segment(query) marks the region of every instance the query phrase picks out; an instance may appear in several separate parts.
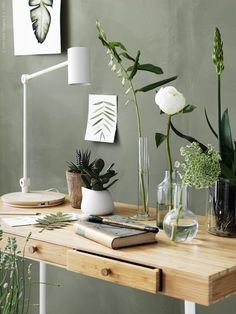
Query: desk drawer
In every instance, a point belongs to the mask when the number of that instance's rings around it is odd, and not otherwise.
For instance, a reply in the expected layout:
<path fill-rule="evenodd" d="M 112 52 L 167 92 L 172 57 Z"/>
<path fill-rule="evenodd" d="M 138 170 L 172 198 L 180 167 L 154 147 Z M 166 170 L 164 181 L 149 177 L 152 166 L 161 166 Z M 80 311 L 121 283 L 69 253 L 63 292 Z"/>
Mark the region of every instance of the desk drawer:
<path fill-rule="evenodd" d="M 33 239 L 29 239 L 29 240 L 26 245 L 25 252 L 25 257 L 38 261 L 43 261 L 47 263 L 51 263 L 56 265 L 65 267 L 66 265 L 66 256 L 67 248 L 65 247 L 50 243 L 38 240 Z M 25 244 L 26 239 L 25 237 L 17 236 L 14 235 L 17 241 L 18 250 L 21 251 L 21 255 Z M 0 243 L 2 248 L 4 248 L 7 242 L 8 235 L 9 236 L 13 236 L 4 234 L 3 237 L 3 241 Z"/>
<path fill-rule="evenodd" d="M 160 270 L 137 265 L 121 261 L 103 257 L 95 255 L 74 250 L 69 250 L 67 254 L 67 269 L 71 271 L 78 272 L 82 274 L 94 277 L 100 279 L 119 284 L 138 289 L 153 293 L 157 293 L 160 288 Z"/>

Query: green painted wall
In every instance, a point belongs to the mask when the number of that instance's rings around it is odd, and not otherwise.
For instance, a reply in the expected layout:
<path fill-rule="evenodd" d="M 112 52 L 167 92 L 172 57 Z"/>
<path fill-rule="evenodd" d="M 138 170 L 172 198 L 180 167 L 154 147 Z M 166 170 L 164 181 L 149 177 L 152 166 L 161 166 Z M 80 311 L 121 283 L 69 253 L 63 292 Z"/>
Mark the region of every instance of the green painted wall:
<path fill-rule="evenodd" d="M 0 194 L 18 190 L 18 180 L 22 175 L 22 88 L 20 80 L 21 73 L 31 73 L 62 61 L 66 57 L 65 52 L 67 47 L 79 45 L 90 46 L 92 55 L 91 59 L 93 84 L 88 88 L 66 86 L 66 72 L 65 68 L 30 82 L 29 103 L 29 131 L 30 173 L 33 188 L 47 188 L 56 187 L 66 193 L 66 183 L 64 173 L 67 161 L 74 159 L 74 152 L 77 147 L 90 147 L 95 156 L 100 156 L 111 162 L 115 161 L 120 181 L 112 189 L 115 200 L 135 203 L 137 198 L 137 131 L 133 105 L 123 106 L 125 99 L 121 85 L 107 67 L 107 58 L 104 49 L 98 41 L 95 29 L 95 20 L 99 19 L 110 38 L 120 40 L 128 46 L 131 53 L 135 54 L 137 49 L 142 50 L 142 61 L 157 64 L 164 69 L 165 77 L 178 74 L 179 78 L 174 84 L 186 97 L 189 103 L 197 105 L 198 109 L 191 115 L 176 118 L 176 123 L 179 128 L 196 136 L 206 143 L 216 144 L 207 127 L 203 114 L 203 108 L 207 107 L 209 115 L 214 123 L 216 122 L 216 83 L 214 69 L 211 61 L 212 39 L 215 26 L 219 27 L 223 35 L 225 58 L 225 69 L 223 83 L 223 106 L 229 107 L 233 130 L 236 138 L 236 128 L 233 122 L 236 117 L 234 76 L 236 71 L 235 54 L 236 50 L 235 21 L 236 4 L 234 0 L 128 0 L 86 0 L 62 0 L 62 39 L 63 55 L 25 56 L 14 57 L 13 51 L 12 9 L 10 0 L 0 0 L 0 132 Z M 48 314 L 82 313 L 107 314 L 113 313 L 178 314 L 183 313 L 183 302 L 164 297 L 147 294 L 70 273 L 58 268 L 49 267 L 48 272 L 49 282 L 58 282 L 63 284 L 60 288 L 48 286 Z M 114 94 L 119 95 L 119 116 L 116 144 L 85 143 L 84 138 L 86 124 L 89 93 Z M 140 107 L 144 132 L 149 137 L 150 149 L 150 203 L 155 207 L 155 187 L 161 180 L 167 164 L 163 147 L 157 151 L 154 142 L 154 133 L 165 129 L 165 118 L 159 115 L 159 111 L 154 102 L 155 91 L 140 96 Z M 218 314 L 224 312 L 235 314 L 236 298 L 232 297 L 209 308 L 198 306 L 198 313 Z M 198 213 L 204 213 L 205 192 L 195 191 L 191 196 L 191 208 Z M 173 160 L 179 157 L 179 148 L 184 142 L 173 136 Z M 149 76 L 139 75 L 136 84 L 142 86 L 149 80 Z"/>

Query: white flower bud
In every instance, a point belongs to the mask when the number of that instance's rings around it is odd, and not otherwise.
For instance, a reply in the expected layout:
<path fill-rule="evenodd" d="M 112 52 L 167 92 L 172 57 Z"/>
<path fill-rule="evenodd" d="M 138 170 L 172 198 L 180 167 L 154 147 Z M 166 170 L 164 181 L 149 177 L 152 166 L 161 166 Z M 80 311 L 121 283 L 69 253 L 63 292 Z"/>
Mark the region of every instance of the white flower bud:
<path fill-rule="evenodd" d="M 131 88 L 130 86 L 125 92 L 126 95 L 130 92 Z"/>
<path fill-rule="evenodd" d="M 117 76 L 120 77 L 122 76 L 122 72 L 121 67 L 117 72 Z"/>
<path fill-rule="evenodd" d="M 110 69 L 115 72 L 116 70 L 116 64 L 113 64 L 112 68 Z"/>
<path fill-rule="evenodd" d="M 175 114 L 179 112 L 185 107 L 186 103 L 185 97 L 175 88 L 172 86 L 166 86 L 168 87 L 160 88 L 155 97 L 155 101 L 156 103 L 165 114 L 171 115 Z"/>
<path fill-rule="evenodd" d="M 126 81 L 124 77 L 123 76 L 121 83 L 124 87 L 125 84 L 125 80 Z"/>

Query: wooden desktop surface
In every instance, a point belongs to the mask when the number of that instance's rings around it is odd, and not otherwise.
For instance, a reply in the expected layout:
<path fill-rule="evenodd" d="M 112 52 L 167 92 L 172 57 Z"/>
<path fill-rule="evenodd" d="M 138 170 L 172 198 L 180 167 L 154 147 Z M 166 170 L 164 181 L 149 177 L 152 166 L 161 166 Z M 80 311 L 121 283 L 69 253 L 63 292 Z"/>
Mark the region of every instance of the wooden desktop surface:
<path fill-rule="evenodd" d="M 0 214 L 0 221 L 4 234 L 4 241 L 0 242 L 2 248 L 8 236 L 16 236 L 20 248 L 29 232 L 33 232 L 26 251 L 26 256 L 32 259 L 49 263 L 101 279 L 151 292 L 170 296 L 204 305 L 209 305 L 222 299 L 236 292 L 236 239 L 212 236 L 206 231 L 204 217 L 199 217 L 200 223 L 199 230 L 196 238 L 188 243 L 174 243 L 168 240 L 163 231 L 157 233 L 158 243 L 113 250 L 86 239 L 74 233 L 73 228 L 73 223 L 62 229 L 39 233 L 39 229 L 33 226 L 10 227 L 1 221 L 2 216 Z M 32 211 L 46 213 L 59 211 L 80 213 L 80 211 L 71 207 L 67 200 L 63 205 L 51 208 L 37 209 L 20 209 L 8 207 L 0 203 L 0 212 Z M 135 207 L 127 204 L 116 203 L 115 214 L 128 215 L 135 211 Z M 155 220 L 149 222 L 149 225 L 155 225 Z M 112 268 L 113 275 L 108 274 Z M 153 214 L 156 210 L 150 209 Z"/>

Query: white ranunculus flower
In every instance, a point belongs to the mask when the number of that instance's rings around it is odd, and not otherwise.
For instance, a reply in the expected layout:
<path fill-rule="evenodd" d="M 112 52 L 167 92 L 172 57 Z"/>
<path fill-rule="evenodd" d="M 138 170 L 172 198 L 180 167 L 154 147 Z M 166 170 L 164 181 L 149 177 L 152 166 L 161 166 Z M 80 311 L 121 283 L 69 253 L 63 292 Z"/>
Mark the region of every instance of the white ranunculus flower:
<path fill-rule="evenodd" d="M 175 114 L 181 111 L 186 105 L 186 101 L 184 96 L 177 89 L 172 86 L 169 86 L 162 88 L 156 93 L 155 100 L 156 103 L 165 114 L 171 115 Z"/>

